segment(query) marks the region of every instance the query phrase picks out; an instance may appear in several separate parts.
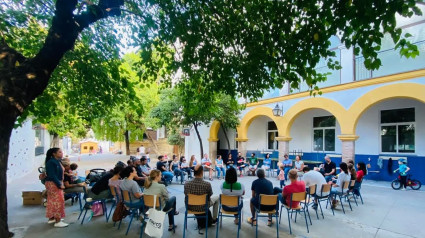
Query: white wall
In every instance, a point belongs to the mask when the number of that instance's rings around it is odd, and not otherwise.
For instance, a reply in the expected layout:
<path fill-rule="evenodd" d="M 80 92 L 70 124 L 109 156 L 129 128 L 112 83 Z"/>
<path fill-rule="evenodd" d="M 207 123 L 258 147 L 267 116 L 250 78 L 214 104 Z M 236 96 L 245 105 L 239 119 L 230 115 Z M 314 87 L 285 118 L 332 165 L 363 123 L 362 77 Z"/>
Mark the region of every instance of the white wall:
<path fill-rule="evenodd" d="M 313 117 L 330 116 L 331 114 L 325 110 L 317 109 L 313 109 L 305 112 L 299 115 L 295 120 L 292 126 L 290 134 L 293 139 L 289 143 L 289 151 L 297 150 L 301 150 L 304 152 L 313 152 Z M 335 138 L 335 153 L 341 153 L 341 147 L 342 149 L 341 141 L 336 136 L 341 134 L 340 126 L 338 122 L 336 123 Z"/>
<path fill-rule="evenodd" d="M 247 136 L 249 140 L 248 139 L 247 146 L 247 150 L 267 150 L 267 131 L 268 121 L 272 120 L 265 116 L 260 116 L 254 119 L 249 127 Z"/>
<path fill-rule="evenodd" d="M 416 123 L 415 132 L 415 155 L 419 155 L 421 156 L 425 155 L 425 104 L 414 100 L 406 99 L 394 99 L 385 101 L 373 106 L 367 111 L 363 115 L 360 119 L 357 126 L 356 132 L 359 138 L 356 142 L 356 154 L 380 154 L 381 147 L 380 138 L 380 110 L 398 109 L 411 107 L 415 107 L 415 125 Z"/>
<path fill-rule="evenodd" d="M 200 153 L 200 147 L 198 138 L 195 130 L 192 126 L 190 129 L 190 136 L 186 136 L 185 139 L 185 157 L 189 159 L 191 155 L 195 155 L 196 159 L 201 160 Z M 201 125 L 203 126 L 198 127 L 202 141 L 203 145 L 203 149 L 204 153 L 209 153 L 209 140 L 208 142 L 210 126 Z"/>

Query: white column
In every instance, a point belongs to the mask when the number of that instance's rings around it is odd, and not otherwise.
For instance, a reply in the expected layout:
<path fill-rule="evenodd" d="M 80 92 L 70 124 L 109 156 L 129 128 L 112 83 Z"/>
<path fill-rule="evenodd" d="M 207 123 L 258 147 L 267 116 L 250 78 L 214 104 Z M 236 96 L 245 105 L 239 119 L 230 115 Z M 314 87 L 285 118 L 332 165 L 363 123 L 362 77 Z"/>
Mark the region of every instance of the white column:
<path fill-rule="evenodd" d="M 210 139 L 209 137 L 208 141 L 209 139 L 209 157 L 211 160 L 213 164 L 214 166 L 215 164 L 215 160 L 217 156 L 217 143 L 218 139 Z"/>
<path fill-rule="evenodd" d="M 246 157 L 247 149 L 247 143 L 248 139 L 246 138 L 236 138 L 236 140 L 238 143 L 238 152 L 241 152 L 243 157 Z"/>
<path fill-rule="evenodd" d="M 287 154 L 289 155 L 289 141 L 293 140 L 292 139 L 291 137 L 276 137 L 276 139 L 278 142 L 279 160 L 280 161 L 282 161 L 284 159 L 284 155 Z"/>

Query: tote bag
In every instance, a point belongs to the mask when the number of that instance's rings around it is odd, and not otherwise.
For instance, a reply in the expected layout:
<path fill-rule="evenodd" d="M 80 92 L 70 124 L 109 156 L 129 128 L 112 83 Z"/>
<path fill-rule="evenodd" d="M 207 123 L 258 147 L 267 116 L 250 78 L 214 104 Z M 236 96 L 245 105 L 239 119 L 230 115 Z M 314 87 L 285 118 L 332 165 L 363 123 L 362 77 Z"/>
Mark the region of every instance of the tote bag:
<path fill-rule="evenodd" d="M 155 209 L 156 205 L 156 200 L 157 195 L 154 195 L 154 204 L 153 208 L 150 208 L 148 212 L 149 212 L 149 217 L 148 221 L 146 225 L 145 233 L 151 237 L 162 237 L 163 233 L 164 218 L 165 218 L 166 213 L 162 211 L 159 211 Z"/>

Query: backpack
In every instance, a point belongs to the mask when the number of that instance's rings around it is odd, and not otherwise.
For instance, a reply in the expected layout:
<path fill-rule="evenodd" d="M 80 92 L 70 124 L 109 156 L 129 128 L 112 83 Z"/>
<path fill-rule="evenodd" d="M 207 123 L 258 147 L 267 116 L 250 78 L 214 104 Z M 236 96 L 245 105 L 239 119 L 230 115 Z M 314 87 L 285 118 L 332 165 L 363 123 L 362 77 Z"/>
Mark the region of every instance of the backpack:
<path fill-rule="evenodd" d="M 120 221 L 127 216 L 128 213 L 125 207 L 123 202 L 119 202 L 116 207 L 112 218 L 113 222 L 117 222 Z"/>
<path fill-rule="evenodd" d="M 199 215 L 195 215 L 197 220 L 198 229 L 205 228 L 206 226 L 206 221 L 205 217 L 201 217 L 204 216 L 205 216 L 205 214 L 201 214 Z M 209 209 L 208 212 L 208 227 L 212 226 L 213 220 L 212 215 Z"/>
<path fill-rule="evenodd" d="M 97 168 L 95 169 L 91 169 L 89 173 L 86 178 L 86 181 L 90 184 L 92 184 L 98 182 L 106 172 L 106 170 L 104 169 Z"/>
<path fill-rule="evenodd" d="M 39 178 L 40 182 L 44 185 L 45 184 L 45 180 L 47 176 L 46 172 L 44 167 L 39 167 L 38 170 L 40 174 L 39 173 Z"/>

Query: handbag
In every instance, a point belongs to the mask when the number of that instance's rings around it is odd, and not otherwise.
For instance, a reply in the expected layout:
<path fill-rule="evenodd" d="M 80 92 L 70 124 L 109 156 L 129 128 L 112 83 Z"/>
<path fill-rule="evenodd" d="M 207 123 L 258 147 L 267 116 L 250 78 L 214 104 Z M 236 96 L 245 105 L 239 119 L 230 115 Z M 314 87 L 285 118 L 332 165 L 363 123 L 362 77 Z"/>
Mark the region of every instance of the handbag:
<path fill-rule="evenodd" d="M 127 213 L 127 211 L 125 207 L 123 202 L 121 200 L 117 205 L 116 207 L 112 218 L 113 222 L 117 222 L 122 220 L 122 219 L 126 217 Z"/>
<path fill-rule="evenodd" d="M 104 214 L 103 206 L 101 202 L 97 202 L 92 205 L 93 216 L 100 216 Z"/>
<path fill-rule="evenodd" d="M 148 221 L 146 225 L 145 233 L 151 237 L 162 237 L 163 233 L 163 231 L 164 219 L 166 214 L 165 212 L 156 210 L 156 196 L 158 195 L 154 195 L 154 204 L 153 208 L 150 208 L 148 212 L 149 212 L 149 217 Z"/>

